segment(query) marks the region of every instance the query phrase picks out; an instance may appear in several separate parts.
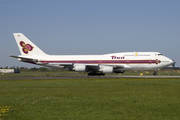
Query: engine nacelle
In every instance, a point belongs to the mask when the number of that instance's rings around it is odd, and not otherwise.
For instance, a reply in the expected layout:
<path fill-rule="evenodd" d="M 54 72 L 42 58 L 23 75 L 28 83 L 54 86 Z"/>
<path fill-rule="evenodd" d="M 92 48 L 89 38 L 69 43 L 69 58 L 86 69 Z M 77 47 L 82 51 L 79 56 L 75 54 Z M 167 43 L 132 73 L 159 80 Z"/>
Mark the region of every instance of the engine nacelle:
<path fill-rule="evenodd" d="M 86 66 L 84 65 L 76 65 L 74 68 L 75 71 L 78 72 L 86 72 Z"/>
<path fill-rule="evenodd" d="M 105 73 L 113 73 L 113 67 L 109 66 L 104 66 L 98 71 Z"/>

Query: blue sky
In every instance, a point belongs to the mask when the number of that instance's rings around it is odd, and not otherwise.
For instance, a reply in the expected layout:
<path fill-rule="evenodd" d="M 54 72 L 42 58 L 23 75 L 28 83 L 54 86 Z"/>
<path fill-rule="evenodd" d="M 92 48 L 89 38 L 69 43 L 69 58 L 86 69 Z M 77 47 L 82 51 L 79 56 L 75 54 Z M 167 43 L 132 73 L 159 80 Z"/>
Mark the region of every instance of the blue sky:
<path fill-rule="evenodd" d="M 180 37 L 180 6 L 180 0 L 35 0 L 17 0 L 13 1 L 9 0 L 1 0 L 0 3 L 0 53 L 1 57 L 0 62 L 0 67 L 10 66 L 15 66 L 34 67 L 34 65 L 20 62 L 13 58 L 8 57 L 8 55 L 19 55 L 20 53 L 15 41 L 13 34 L 18 32 L 22 33 L 32 41 L 47 54 L 70 55 L 91 54 L 103 54 L 121 52 L 149 52 L 153 51 L 162 53 L 166 56 L 176 61 L 176 66 L 180 66 L 180 57 L 179 53 Z"/>

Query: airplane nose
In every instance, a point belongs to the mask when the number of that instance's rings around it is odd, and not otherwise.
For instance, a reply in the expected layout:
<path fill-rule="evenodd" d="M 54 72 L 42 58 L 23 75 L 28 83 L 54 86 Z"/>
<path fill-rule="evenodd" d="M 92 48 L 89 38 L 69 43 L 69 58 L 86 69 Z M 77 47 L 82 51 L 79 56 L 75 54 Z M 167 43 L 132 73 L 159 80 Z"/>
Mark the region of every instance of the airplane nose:
<path fill-rule="evenodd" d="M 169 60 L 169 64 L 172 65 L 174 64 L 174 60 L 170 59 Z"/>
<path fill-rule="evenodd" d="M 172 64 L 173 70 L 175 66 L 175 64 L 176 62 L 173 60 L 171 61 L 173 62 Z"/>
<path fill-rule="evenodd" d="M 172 67 L 173 70 L 175 66 L 175 64 L 176 62 L 174 60 L 170 59 L 169 60 L 169 65 L 173 66 Z"/>
<path fill-rule="evenodd" d="M 172 66 L 172 68 L 175 64 L 175 61 L 171 59 L 166 57 L 162 62 L 163 65 L 168 66 Z M 163 61 L 164 61 L 164 62 L 163 63 Z"/>

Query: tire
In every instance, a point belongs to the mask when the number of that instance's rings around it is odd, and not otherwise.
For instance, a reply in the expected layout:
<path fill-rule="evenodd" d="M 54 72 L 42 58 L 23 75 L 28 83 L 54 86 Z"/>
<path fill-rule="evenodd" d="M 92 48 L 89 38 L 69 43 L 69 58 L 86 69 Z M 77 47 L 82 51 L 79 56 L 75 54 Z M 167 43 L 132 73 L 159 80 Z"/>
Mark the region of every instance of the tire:
<path fill-rule="evenodd" d="M 152 74 L 155 76 L 158 74 L 155 72 Z"/>

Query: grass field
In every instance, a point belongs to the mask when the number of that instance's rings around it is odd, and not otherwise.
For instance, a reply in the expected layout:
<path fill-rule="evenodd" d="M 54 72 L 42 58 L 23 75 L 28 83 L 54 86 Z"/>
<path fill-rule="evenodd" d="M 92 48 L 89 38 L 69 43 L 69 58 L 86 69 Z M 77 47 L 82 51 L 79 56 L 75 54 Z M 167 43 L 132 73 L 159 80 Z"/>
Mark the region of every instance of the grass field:
<path fill-rule="evenodd" d="M 117 78 L 115 79 L 89 79 L 49 80 L 0 80 L 0 120 L 82 120 L 120 120 L 124 119 L 128 120 L 132 119 L 143 120 L 180 120 L 180 79 L 140 79 Z"/>

